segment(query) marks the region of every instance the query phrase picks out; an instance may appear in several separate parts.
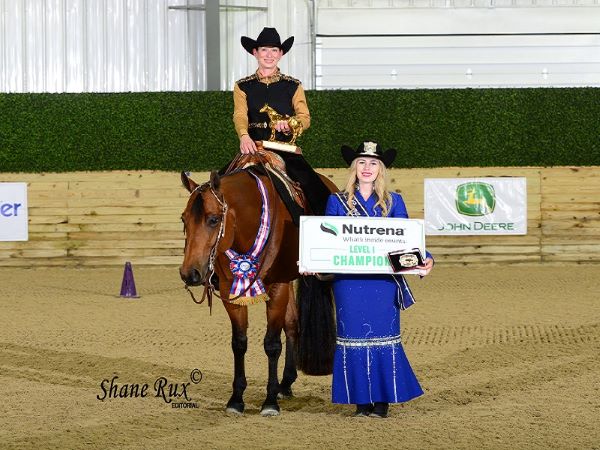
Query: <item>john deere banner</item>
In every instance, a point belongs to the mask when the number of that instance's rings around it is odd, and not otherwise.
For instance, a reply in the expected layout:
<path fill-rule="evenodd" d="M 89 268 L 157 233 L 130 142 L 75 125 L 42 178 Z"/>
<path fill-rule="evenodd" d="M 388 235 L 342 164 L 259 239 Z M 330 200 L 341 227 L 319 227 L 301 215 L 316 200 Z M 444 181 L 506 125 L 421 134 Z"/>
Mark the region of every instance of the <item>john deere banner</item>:
<path fill-rule="evenodd" d="M 0 183 L 0 241 L 28 241 L 28 221 L 27 198 L 27 183 Z"/>
<path fill-rule="evenodd" d="M 526 178 L 522 177 L 501 178 L 471 178 L 425 179 L 425 197 L 424 206 L 426 235 L 515 234 L 527 234 L 527 203 Z"/>
<path fill-rule="evenodd" d="M 419 249 L 425 256 L 425 240 L 423 219 L 377 218 L 328 216 L 302 216 L 300 222 L 299 268 L 301 272 L 332 273 L 394 273 L 390 265 L 387 255 L 390 251 Z M 401 272 L 405 274 L 420 274 L 417 268 Z"/>

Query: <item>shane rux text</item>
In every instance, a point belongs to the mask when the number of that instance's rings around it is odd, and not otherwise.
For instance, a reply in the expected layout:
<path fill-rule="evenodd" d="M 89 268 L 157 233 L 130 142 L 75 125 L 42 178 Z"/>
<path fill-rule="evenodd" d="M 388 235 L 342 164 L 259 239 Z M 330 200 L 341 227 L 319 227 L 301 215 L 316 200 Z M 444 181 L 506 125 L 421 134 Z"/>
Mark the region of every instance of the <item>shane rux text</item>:
<path fill-rule="evenodd" d="M 149 383 L 138 384 L 140 383 L 118 384 L 116 381 L 119 377 L 115 375 L 111 380 L 105 379 L 100 383 L 102 393 L 96 396 L 98 400 L 103 401 L 107 399 L 148 397 Z M 170 383 L 166 377 L 158 377 L 153 385 L 153 396 L 162 398 L 166 403 L 170 403 L 175 399 L 184 399 L 187 401 L 191 401 L 187 391 L 190 383 Z"/>

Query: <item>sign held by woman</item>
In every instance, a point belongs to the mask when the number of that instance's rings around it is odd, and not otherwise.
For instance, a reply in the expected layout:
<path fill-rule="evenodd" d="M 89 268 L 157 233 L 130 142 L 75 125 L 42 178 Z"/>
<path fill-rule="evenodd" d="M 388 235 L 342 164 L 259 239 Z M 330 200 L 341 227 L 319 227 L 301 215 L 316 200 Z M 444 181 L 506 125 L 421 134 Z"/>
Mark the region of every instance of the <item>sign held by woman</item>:
<path fill-rule="evenodd" d="M 300 272 L 333 273 L 355 273 L 388 274 L 395 273 L 387 254 L 400 251 L 407 254 L 417 249 L 421 255 L 425 255 L 425 244 L 424 221 L 420 219 L 361 217 L 324 216 L 302 216 L 300 222 L 300 235 L 299 264 Z M 402 274 L 422 274 L 420 269 L 404 269 Z"/>

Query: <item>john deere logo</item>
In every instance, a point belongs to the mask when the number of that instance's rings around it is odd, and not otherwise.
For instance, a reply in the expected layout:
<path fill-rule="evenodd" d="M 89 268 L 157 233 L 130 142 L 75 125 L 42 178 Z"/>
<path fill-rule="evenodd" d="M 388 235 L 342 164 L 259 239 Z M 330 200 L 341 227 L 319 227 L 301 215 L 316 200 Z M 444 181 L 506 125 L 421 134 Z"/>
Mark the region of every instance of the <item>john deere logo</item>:
<path fill-rule="evenodd" d="M 494 211 L 496 202 L 495 193 L 493 186 L 489 184 L 481 182 L 471 182 L 458 185 L 456 192 L 456 207 L 458 212 L 463 215 L 472 216 L 481 216 L 489 214 Z"/>
<path fill-rule="evenodd" d="M 321 222 L 320 228 L 323 232 L 331 234 L 334 236 L 336 236 L 338 235 L 338 231 L 336 227 L 335 226 L 325 222 L 323 222 L 322 224 Z"/>

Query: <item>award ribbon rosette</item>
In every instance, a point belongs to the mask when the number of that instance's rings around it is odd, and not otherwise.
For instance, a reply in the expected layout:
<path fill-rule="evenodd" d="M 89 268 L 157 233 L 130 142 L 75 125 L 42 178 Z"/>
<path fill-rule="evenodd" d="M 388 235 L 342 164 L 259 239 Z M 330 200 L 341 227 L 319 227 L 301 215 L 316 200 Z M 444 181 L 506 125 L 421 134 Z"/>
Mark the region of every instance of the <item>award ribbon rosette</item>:
<path fill-rule="evenodd" d="M 234 278 L 230 291 L 230 295 L 238 297 L 234 300 L 230 300 L 230 303 L 241 305 L 247 305 L 264 301 L 268 301 L 268 296 L 265 288 L 260 276 L 260 257 L 269 237 L 271 217 L 269 210 L 269 203 L 267 191 L 264 184 L 257 175 L 251 172 L 247 172 L 255 178 L 262 200 L 262 209 L 259 229 L 253 245 L 247 253 L 241 254 L 230 248 L 224 253 L 230 260 L 230 269 Z"/>

